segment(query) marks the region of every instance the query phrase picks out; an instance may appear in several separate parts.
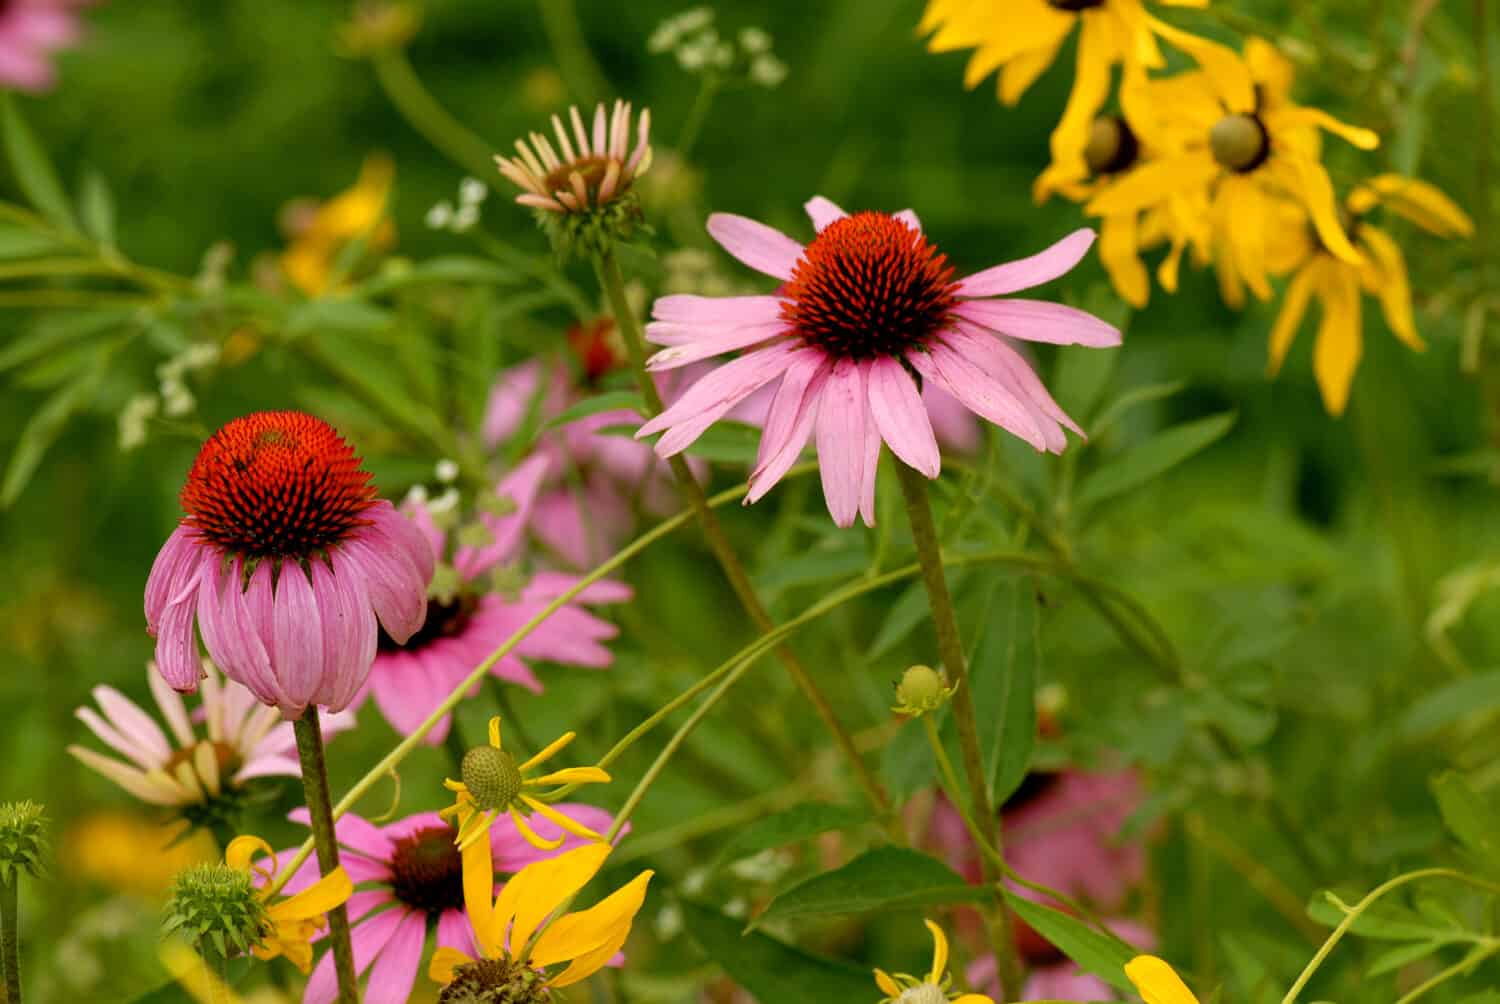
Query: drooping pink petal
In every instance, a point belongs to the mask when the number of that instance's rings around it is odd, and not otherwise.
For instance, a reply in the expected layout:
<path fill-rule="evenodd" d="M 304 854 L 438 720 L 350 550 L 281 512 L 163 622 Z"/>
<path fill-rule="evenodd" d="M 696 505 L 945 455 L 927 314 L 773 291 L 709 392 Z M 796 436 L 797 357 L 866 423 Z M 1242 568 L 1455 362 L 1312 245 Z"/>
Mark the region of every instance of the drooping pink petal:
<path fill-rule="evenodd" d="M 1015 348 L 1004 340 L 960 322 L 946 336 L 958 351 L 966 355 L 988 372 L 1000 378 L 1022 401 L 1031 405 L 1035 413 L 1082 436 L 1084 432 L 1056 403 L 1032 367 Z M 1053 452 L 1060 452 L 1060 444 Z"/>
<path fill-rule="evenodd" d="M 820 232 L 831 223 L 849 214 L 830 200 L 818 194 L 803 205 L 813 223 L 816 230 Z"/>
<path fill-rule="evenodd" d="M 363 1000 L 368 1004 L 406 1004 L 414 986 L 426 938 L 426 914 L 415 911 L 407 913 L 381 950 L 371 969 L 367 988 Z"/>
<path fill-rule="evenodd" d="M 820 351 L 810 349 L 793 356 L 772 400 L 758 449 L 757 464 L 750 477 L 745 504 L 752 504 L 765 495 L 785 474 L 796 461 L 810 438 L 818 412 L 820 396 L 834 363 Z"/>
<path fill-rule="evenodd" d="M 358 534 L 342 542 L 332 553 L 336 564 L 347 563 L 364 582 L 372 605 L 382 627 L 397 643 L 403 643 L 423 625 L 427 611 L 426 584 L 417 567 L 407 555 L 381 547 L 377 539 L 364 539 Z"/>
<path fill-rule="evenodd" d="M 286 718 L 295 719 L 301 716 L 321 683 L 325 665 L 321 618 L 311 584 L 302 569 L 292 562 L 285 562 L 276 583 L 273 610 L 273 666 L 281 693 L 281 709 Z"/>
<path fill-rule="evenodd" d="M 397 907 L 377 913 L 354 927 L 351 936 L 356 973 L 362 975 L 371 965 L 411 911 L 404 907 Z M 315 967 L 304 992 L 302 1004 L 332 1004 L 338 996 L 337 982 L 331 950 L 325 952 Z"/>
<path fill-rule="evenodd" d="M 815 434 L 820 471 L 826 502 L 836 525 L 844 529 L 852 525 L 859 509 L 864 478 L 867 407 L 863 377 L 858 364 L 846 358 L 835 363 L 821 392 Z"/>
<path fill-rule="evenodd" d="M 402 553 L 411 560 L 422 580 L 423 590 L 431 579 L 435 565 L 435 556 L 429 543 L 411 521 L 396 510 L 389 501 L 380 498 L 365 513 L 373 528 L 381 534 L 389 547 Z"/>
<path fill-rule="evenodd" d="M 402 504 L 399 511 L 412 522 L 427 540 L 435 556 L 442 556 L 445 552 L 446 534 L 436 523 L 428 506 L 422 501 L 411 499 Z"/>
<path fill-rule="evenodd" d="M 975 364 L 940 342 L 933 345 L 928 352 L 912 351 L 906 358 L 925 379 L 939 384 L 970 410 L 1026 441 L 1038 450 L 1046 450 L 1046 438 L 1037 426 L 1027 407 Z"/>
<path fill-rule="evenodd" d="M 789 280 L 803 251 L 802 245 L 778 231 L 757 221 L 736 214 L 716 213 L 708 216 L 707 231 L 727 252 L 749 267 L 782 280 Z"/>
<path fill-rule="evenodd" d="M 648 324 L 646 329 L 648 340 L 657 341 L 650 336 L 654 324 L 674 324 L 716 328 L 768 323 L 780 319 L 782 306 L 786 301 L 774 295 L 759 295 L 712 297 L 684 294 L 674 294 L 658 298 L 652 305 L 653 324 Z"/>
<path fill-rule="evenodd" d="M 648 360 L 647 369 L 653 372 L 670 370 L 732 351 L 749 347 L 778 336 L 785 330 L 784 322 L 777 320 L 768 323 L 704 333 L 691 341 L 658 351 Z"/>
<path fill-rule="evenodd" d="M 919 232 L 922 230 L 922 224 L 916 212 L 912 209 L 908 208 L 899 211 L 893 214 L 894 218 L 901 221 Z"/>
<path fill-rule="evenodd" d="M 262 704 L 280 704 L 280 688 L 271 667 L 270 654 L 273 638 L 270 615 L 273 606 L 271 562 L 263 560 L 252 575 L 249 586 L 242 589 L 243 569 L 241 558 L 235 560 L 213 596 L 214 609 L 205 621 L 204 612 L 200 610 L 200 623 L 205 625 L 205 640 L 212 632 L 216 641 L 209 645 L 210 655 L 227 676 L 249 690 Z M 256 610 L 266 617 L 265 622 L 257 619 Z M 216 655 L 215 644 L 220 650 Z"/>
<path fill-rule="evenodd" d="M 186 598 L 163 609 L 157 621 L 156 630 L 155 663 L 158 670 L 169 685 L 178 692 L 191 693 L 196 691 L 202 672 L 194 634 L 194 616 L 197 606 L 196 597 L 189 593 Z"/>
<path fill-rule="evenodd" d="M 100 685 L 93 688 L 92 695 L 118 734 L 132 746 L 159 762 L 163 761 L 171 755 L 172 748 L 164 734 L 154 720 L 140 708 L 117 690 L 107 685 Z"/>
<path fill-rule="evenodd" d="M 867 374 L 870 410 L 880 435 L 899 459 L 930 479 L 938 477 L 941 462 L 937 441 L 923 401 L 914 380 L 898 360 L 888 357 L 878 357 L 870 363 Z"/>
<path fill-rule="evenodd" d="M 491 541 L 483 547 L 461 547 L 454 556 L 454 567 L 465 580 L 469 580 L 514 557 L 523 540 L 537 496 L 548 473 L 550 461 L 540 453 L 529 456 L 498 482 L 494 490 L 495 497 L 507 500 L 515 509 L 505 515 L 482 514 L 481 521 L 491 535 Z"/>
<path fill-rule="evenodd" d="M 962 301 L 952 313 L 982 327 L 1022 340 L 1064 345 L 1075 344 L 1099 348 L 1119 346 L 1122 336 L 1118 329 L 1084 311 L 1062 304 L 1026 299 Z"/>
<path fill-rule="evenodd" d="M 670 430 L 655 447 L 658 456 L 668 457 L 686 448 L 710 425 L 759 388 L 781 375 L 785 361 L 798 347 L 790 342 L 780 342 L 728 362 L 698 381 L 671 407 L 643 425 L 636 435 L 638 439 L 666 429 Z"/>
<path fill-rule="evenodd" d="M 1083 228 L 1072 233 L 1045 250 L 1029 257 L 989 268 L 964 279 L 957 284 L 955 291 L 962 297 L 983 297 L 1003 295 L 1039 285 L 1065 274 L 1078 264 L 1093 244 L 1096 235 L 1091 229 Z"/>
<path fill-rule="evenodd" d="M 196 589 L 200 562 L 210 550 L 209 546 L 198 540 L 196 531 L 186 525 L 179 525 L 169 536 L 155 558 L 147 580 L 144 604 L 149 633 L 158 634 L 158 624 L 170 605 L 185 601 L 187 592 Z"/>
<path fill-rule="evenodd" d="M 865 392 L 861 400 L 864 411 L 864 450 L 859 513 L 866 526 L 874 527 L 876 523 L 876 487 L 881 445 L 882 440 L 870 409 L 868 389 L 867 369 L 861 366 Z"/>
<path fill-rule="evenodd" d="M 310 562 L 313 590 L 323 631 L 324 672 L 313 701 L 333 712 L 341 711 L 348 705 L 365 681 L 375 655 L 377 632 L 374 614 L 362 582 L 344 563 L 345 574 L 337 576 L 325 561 L 315 559 Z"/>
<path fill-rule="evenodd" d="M 549 601 L 563 594 L 579 582 L 579 577 L 560 572 L 540 571 L 534 574 L 522 593 L 522 599 Z M 634 597 L 634 591 L 628 584 L 612 579 L 601 579 L 587 586 L 573 598 L 572 602 L 595 605 L 629 602 Z"/>

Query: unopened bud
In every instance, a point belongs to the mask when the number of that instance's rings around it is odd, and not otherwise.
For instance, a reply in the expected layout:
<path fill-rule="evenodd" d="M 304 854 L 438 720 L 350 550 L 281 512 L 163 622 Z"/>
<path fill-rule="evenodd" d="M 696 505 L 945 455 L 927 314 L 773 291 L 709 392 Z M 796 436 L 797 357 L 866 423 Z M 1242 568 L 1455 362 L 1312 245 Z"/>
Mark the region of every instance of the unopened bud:
<path fill-rule="evenodd" d="M 177 874 L 164 921 L 164 935 L 181 934 L 201 953 L 227 958 L 247 953 L 262 940 L 269 926 L 263 903 L 254 890 L 250 873 L 221 863 L 210 863 L 196 866 Z"/>
<path fill-rule="evenodd" d="M 0 880 L 13 884 L 19 871 L 24 871 L 33 876 L 38 874 L 46 847 L 44 806 L 28 800 L 0 805 Z"/>
<path fill-rule="evenodd" d="M 897 704 L 892 710 L 915 717 L 937 709 L 947 702 L 953 691 L 944 675 L 931 667 L 918 664 L 906 670 L 896 688 Z"/>

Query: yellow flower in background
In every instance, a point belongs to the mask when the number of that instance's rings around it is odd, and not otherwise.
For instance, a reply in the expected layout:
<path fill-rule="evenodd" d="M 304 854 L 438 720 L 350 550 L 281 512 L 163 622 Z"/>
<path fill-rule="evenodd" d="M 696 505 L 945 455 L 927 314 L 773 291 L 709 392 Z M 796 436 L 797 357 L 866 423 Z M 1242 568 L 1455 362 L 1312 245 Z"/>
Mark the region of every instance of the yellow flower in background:
<path fill-rule="evenodd" d="M 216 859 L 218 849 L 207 831 L 197 830 L 184 834 L 182 824 L 157 824 L 128 813 L 105 811 L 88 815 L 72 826 L 63 837 L 60 855 L 69 874 L 81 876 L 117 891 L 149 899 L 164 898 L 177 872 Z"/>
<path fill-rule="evenodd" d="M 1146 1004 L 1200 1004 L 1197 998 L 1168 963 L 1158 957 L 1140 954 L 1124 966 L 1126 975 L 1136 987 Z"/>
<path fill-rule="evenodd" d="M 985 995 L 969 993 L 958 994 L 947 991 L 952 979 L 947 972 L 949 950 L 946 936 L 940 926 L 930 920 L 924 921 L 934 940 L 934 955 L 930 971 L 921 979 L 905 973 L 890 974 L 878 968 L 873 971 L 876 985 L 886 996 L 879 1004 L 894 1004 L 899 1001 L 920 1004 L 941 1004 L 950 1000 L 955 1004 L 994 1004 L 993 999 Z"/>
<path fill-rule="evenodd" d="M 158 950 L 158 956 L 167 972 L 198 1004 L 293 1004 L 293 999 L 283 992 L 272 987 L 262 986 L 242 996 L 215 974 L 202 958 L 180 940 L 169 939 L 162 942 Z"/>
<path fill-rule="evenodd" d="M 1363 348 L 1361 291 L 1376 297 L 1388 326 L 1402 342 L 1418 352 L 1426 347 L 1414 324 L 1410 287 L 1404 258 L 1398 243 L 1385 231 L 1363 217 L 1381 205 L 1441 237 L 1467 237 L 1474 231 L 1471 219 L 1436 187 L 1415 179 L 1385 173 L 1355 188 L 1345 202 L 1342 229 L 1363 254 L 1360 263 L 1351 263 L 1331 252 L 1302 215 L 1301 222 L 1278 227 L 1283 237 L 1271 245 L 1269 266 L 1275 273 L 1294 272 L 1270 337 L 1270 372 L 1274 377 L 1282 364 L 1313 297 L 1320 301 L 1321 315 L 1314 348 L 1314 373 L 1326 409 L 1334 416 L 1344 413 Z"/>
<path fill-rule="evenodd" d="M 260 894 L 270 926 L 260 944 L 252 949 L 256 957 L 267 961 L 283 955 L 305 974 L 311 971 L 313 956 L 310 940 L 326 925 L 325 914 L 348 900 L 353 891 L 352 881 L 341 866 L 310 886 L 288 897 L 276 899 L 266 891 L 275 880 L 274 852 L 263 839 L 250 835 L 242 835 L 231 841 L 225 853 L 225 864 L 237 870 L 258 875 L 266 882 Z M 274 864 L 270 867 L 253 865 L 256 854 L 268 855 Z"/>
<path fill-rule="evenodd" d="M 604 837 L 527 793 L 527 789 L 570 784 L 607 783 L 611 777 L 599 767 L 566 768 L 533 778 L 526 777 L 527 772 L 549 760 L 576 739 L 576 733 L 568 732 L 519 766 L 502 745 L 500 730 L 501 720 L 497 715 L 489 721 L 489 745 L 469 749 L 461 764 L 462 780 L 445 779 L 444 785 L 456 794 L 455 804 L 443 810 L 440 815 L 454 820 L 458 830 L 456 842 L 461 849 L 467 848 L 486 834 L 494 820 L 502 813 L 509 813 L 518 830 L 528 842 L 539 849 L 550 850 L 561 846 L 564 836 L 549 841 L 536 833 L 525 818 L 532 812 L 538 813 L 565 831 L 583 839 L 601 841 Z"/>
<path fill-rule="evenodd" d="M 654 872 L 644 871 L 593 907 L 547 920 L 556 911 L 563 908 L 598 873 L 611 851 L 609 844 L 590 844 L 546 860 L 534 862 L 515 874 L 492 902 L 493 862 L 489 854 L 465 855 L 463 878 L 465 905 L 481 956 L 477 960 L 451 947 L 438 947 L 427 970 L 433 981 L 471 991 L 472 999 L 480 999 L 482 993 L 508 987 L 519 1001 L 579 982 L 599 970 L 623 947 Z M 550 977 L 544 970 L 566 962 L 567 967 Z"/>
<path fill-rule="evenodd" d="M 290 228 L 293 238 L 291 245 L 282 253 L 280 261 L 282 270 L 295 287 L 308 296 L 318 296 L 328 291 L 335 279 L 335 268 L 341 253 L 356 241 L 363 240 L 372 249 L 391 247 L 395 239 L 395 228 L 388 215 L 388 205 L 394 179 L 394 163 L 388 155 L 372 154 L 365 159 L 358 178 L 352 187 L 319 206 L 304 213 L 294 213 Z"/>
<path fill-rule="evenodd" d="M 1363 260 L 1340 226 L 1333 186 L 1321 162 L 1321 131 L 1334 132 L 1362 150 L 1377 147 L 1379 138 L 1370 131 L 1346 125 L 1321 110 L 1295 104 L 1289 97 L 1295 71 L 1272 45 L 1254 37 L 1246 43 L 1243 57 L 1224 46 L 1179 31 L 1152 19 L 1156 32 L 1195 58 L 1202 72 L 1186 75 L 1172 108 L 1166 144 L 1176 150 L 1104 187 L 1085 207 L 1087 213 L 1104 217 L 1156 207 L 1187 192 L 1206 191 L 1222 294 L 1231 306 L 1243 305 L 1245 285 L 1261 299 L 1271 298 L 1267 257 L 1276 200 L 1287 199 L 1301 206 L 1310 217 L 1322 243 L 1338 258 L 1355 265 Z"/>

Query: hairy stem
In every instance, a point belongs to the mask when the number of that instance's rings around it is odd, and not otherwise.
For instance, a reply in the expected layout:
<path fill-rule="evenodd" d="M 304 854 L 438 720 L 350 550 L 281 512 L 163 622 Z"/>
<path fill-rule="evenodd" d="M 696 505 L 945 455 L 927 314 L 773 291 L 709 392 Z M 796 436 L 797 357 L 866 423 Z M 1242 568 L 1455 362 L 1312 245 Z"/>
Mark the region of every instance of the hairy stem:
<path fill-rule="evenodd" d="M 997 815 L 990 801 L 988 781 L 979 744 L 976 717 L 967 667 L 953 604 L 947 587 L 942 555 L 925 480 L 919 472 L 899 461 L 896 465 L 932 614 L 939 654 L 955 688 L 952 705 L 964 770 L 968 781 L 970 807 L 985 840 L 999 858 L 1003 851 Z M 1003 987 L 1018 987 L 1019 968 L 1013 944 L 1009 911 L 998 883 L 1001 870 L 989 856 L 981 856 L 984 881 L 996 889 L 996 908 L 988 923 L 990 939 Z"/>
<path fill-rule="evenodd" d="M 776 625 L 762 604 L 746 572 L 712 509 L 708 506 L 702 487 L 679 454 L 668 460 L 681 491 L 698 518 L 709 545 L 737 597 L 759 631 L 768 634 Z M 776 651 L 792 679 L 816 711 L 848 761 L 866 796 L 890 827 L 893 837 L 899 837 L 899 823 L 895 822 L 888 797 L 880 787 L 829 702 L 794 652 L 784 645 Z M 645 342 L 637 320 L 626 298 L 623 276 L 612 247 L 595 259 L 595 268 L 625 345 L 643 397 L 652 416 L 661 413 L 664 405 L 645 363 Z"/>
<path fill-rule="evenodd" d="M 332 874 L 339 866 L 339 855 L 333 820 L 326 767 L 326 761 L 317 708 L 312 705 L 293 725 L 300 760 L 304 791 L 320 870 L 323 875 Z M 329 937 L 335 962 L 339 1004 L 358 1004 L 358 990 L 347 909 L 341 904 L 328 912 Z"/>
<path fill-rule="evenodd" d="M 0 878 L 0 964 L 3 964 L 7 1004 L 21 1004 L 21 994 L 19 956 L 18 901 L 19 871 L 12 869 L 9 881 Z"/>

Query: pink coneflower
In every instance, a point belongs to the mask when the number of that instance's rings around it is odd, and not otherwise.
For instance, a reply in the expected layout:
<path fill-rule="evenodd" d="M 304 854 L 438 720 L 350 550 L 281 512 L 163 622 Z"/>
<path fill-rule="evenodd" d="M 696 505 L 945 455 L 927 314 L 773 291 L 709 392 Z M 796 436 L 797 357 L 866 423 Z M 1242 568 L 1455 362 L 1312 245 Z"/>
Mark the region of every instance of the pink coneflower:
<path fill-rule="evenodd" d="M 629 149 L 633 114 L 629 103 L 617 100 L 608 116 L 603 102 L 596 106 L 591 129 L 587 129 L 576 105 L 569 109 L 571 133 L 557 114 L 552 117 L 557 148 L 542 134 L 532 132 L 528 141 L 516 140 L 516 158 L 495 157 L 500 173 L 524 191 L 515 201 L 523 205 L 558 214 L 582 212 L 602 207 L 630 190 L 634 180 L 649 169 L 652 153 L 649 143 L 650 110 L 642 110 L 637 124 L 635 150 Z"/>
<path fill-rule="evenodd" d="M 152 666 L 147 668 L 148 684 L 170 737 L 145 710 L 114 688 L 103 684 L 91 691 L 100 711 L 84 705 L 74 713 L 103 743 L 126 759 L 115 759 L 78 745 L 68 746 L 68 753 L 146 803 L 178 809 L 190 821 L 208 823 L 223 818 L 222 811 L 234 811 L 239 791 L 254 778 L 300 775 L 292 727 L 274 707 L 261 706 L 252 692 L 232 681 L 224 681 L 212 664 L 204 662 L 200 708 L 190 717 L 181 695 L 169 688 Z M 352 716 L 329 717 L 323 725 L 327 734 L 352 726 Z M 205 734 L 200 734 L 194 720 L 203 722 Z"/>
<path fill-rule="evenodd" d="M 342 865 L 358 888 L 348 902 L 357 972 L 370 971 L 364 1004 L 405 1004 L 410 995 L 427 946 L 429 926 L 435 928 L 436 943 L 474 956 L 479 955 L 465 911 L 462 856 L 454 841 L 454 829 L 436 813 L 421 813 L 382 827 L 348 813 L 336 822 Z M 497 820 L 489 829 L 494 872 L 507 875 L 557 852 L 537 850 L 506 819 Z M 330 1004 L 337 994 L 332 956 L 326 952 L 314 969 L 304 993 L 303 1004 Z M 608 812 L 586 805 L 558 804 L 555 808 L 592 830 L 606 830 L 612 821 Z M 538 832 L 558 841 L 564 850 L 585 844 L 544 819 L 535 820 Z M 309 860 L 285 886 L 291 894 L 311 885 L 319 875 L 316 864 Z M 305 810 L 296 810 L 292 818 L 306 823 Z"/>
<path fill-rule="evenodd" d="M 403 642 L 421 627 L 426 609 L 425 590 L 434 570 L 431 548 L 418 530 L 377 494 L 353 449 L 325 422 L 300 412 L 260 412 L 229 422 L 203 444 L 180 495 L 186 515 L 156 557 L 146 588 L 145 609 L 149 631 L 157 637 L 156 663 L 167 683 L 180 692 L 195 691 L 201 676 L 192 629 L 196 621 L 211 659 L 229 676 L 290 719 L 298 719 L 311 704 L 342 711 L 364 684 L 376 651 L 377 617 L 388 635 Z"/>
<path fill-rule="evenodd" d="M 85 0 L 10 0 L 0 4 L 0 85 L 35 92 L 49 89 L 55 81 L 55 72 L 50 60 L 52 52 L 74 44 L 82 34 L 76 11 Z"/>
<path fill-rule="evenodd" d="M 540 571 L 513 597 L 484 591 L 483 576 L 494 567 L 515 558 L 523 541 L 523 532 L 533 516 L 546 466 L 545 459 L 533 456 L 497 485 L 496 494 L 509 499 L 516 509 L 505 516 L 487 515 L 485 524 L 492 538 L 484 547 L 457 547 L 451 561 L 460 581 L 453 595 L 429 599 L 423 628 L 401 642 L 382 631 L 366 692 L 372 694 L 385 719 L 400 733 L 410 735 L 480 662 L 576 581 L 571 576 Z M 606 668 L 614 656 L 602 643 L 618 635 L 617 627 L 588 613 L 583 605 L 624 602 L 632 596 L 629 587 L 605 579 L 586 588 L 574 602 L 559 608 L 491 669 L 496 677 L 540 693 L 544 687 L 524 660 L 538 659 L 591 668 Z M 448 535 L 438 528 L 423 505 L 412 501 L 406 508 L 439 561 L 447 554 Z M 434 746 L 446 739 L 452 716 L 445 716 L 425 737 Z"/>
<path fill-rule="evenodd" d="M 715 298 L 675 294 L 656 300 L 646 337 L 663 348 L 647 365 L 659 372 L 740 349 L 752 349 L 695 383 L 676 403 L 640 428 L 639 436 L 665 432 L 655 449 L 664 457 L 682 451 L 745 397 L 768 385 L 776 385 L 746 503 L 758 500 L 783 476 L 815 434 L 825 498 L 837 526 L 851 526 L 857 514 L 873 526 L 876 470 L 882 440 L 904 462 L 932 479 L 940 470 L 939 451 L 916 378 L 939 385 L 971 411 L 1044 451 L 1059 452 L 1066 446 L 1064 428 L 1081 431 L 1054 401 L 1030 366 L 1005 338 L 1100 347 L 1120 344 L 1119 330 L 1082 311 L 1055 303 L 1023 299 L 990 299 L 1057 279 L 1076 265 L 1094 242 L 1093 231 L 1079 230 L 1037 255 L 991 268 L 958 281 L 946 259 L 926 238 L 913 211 L 847 213 L 820 196 L 806 204 L 818 234 L 808 246 L 754 220 L 723 213 L 710 216 L 707 230 L 732 256 L 785 284 L 774 294 Z"/>

